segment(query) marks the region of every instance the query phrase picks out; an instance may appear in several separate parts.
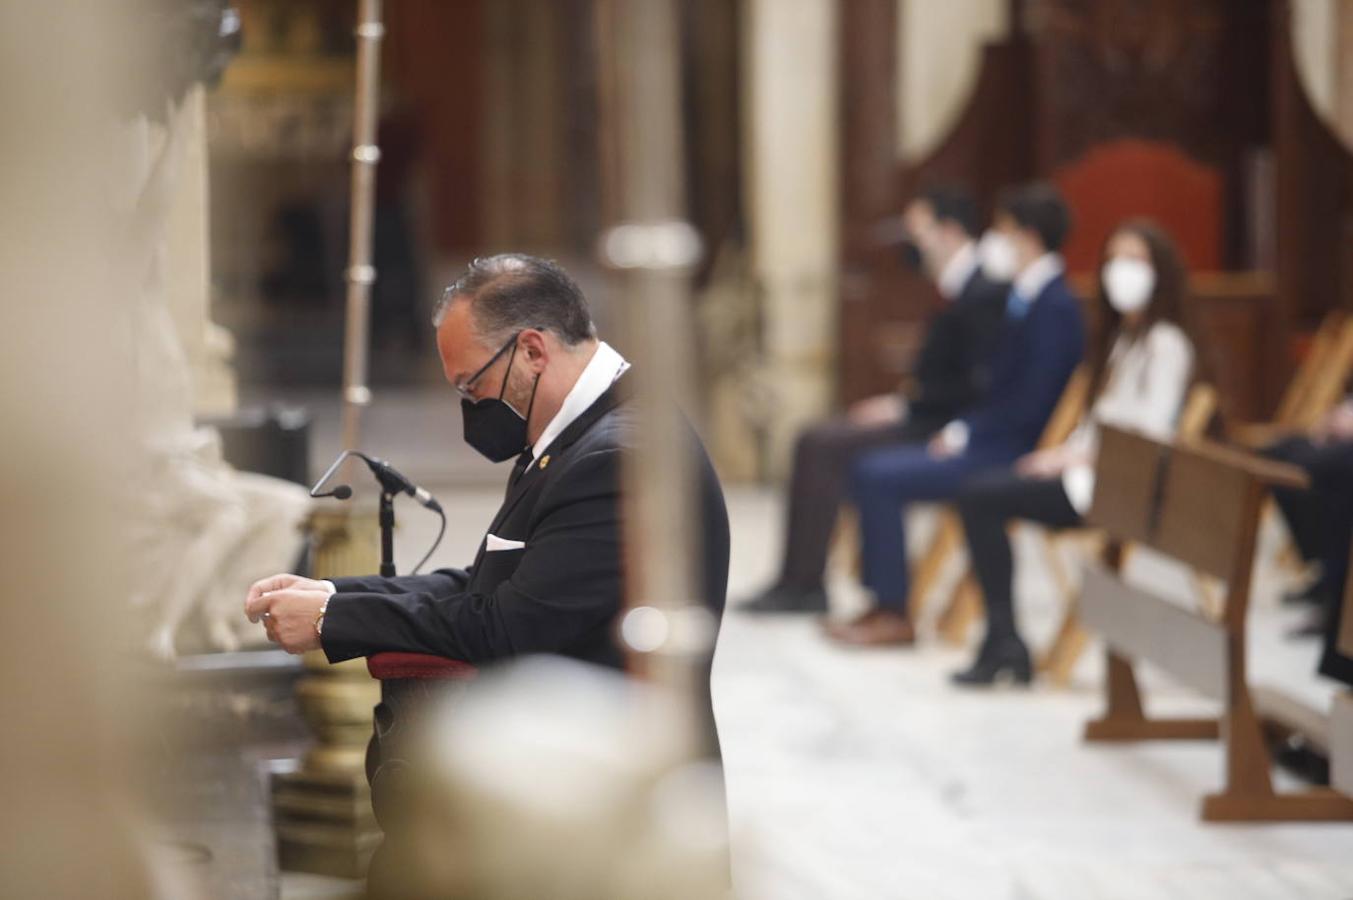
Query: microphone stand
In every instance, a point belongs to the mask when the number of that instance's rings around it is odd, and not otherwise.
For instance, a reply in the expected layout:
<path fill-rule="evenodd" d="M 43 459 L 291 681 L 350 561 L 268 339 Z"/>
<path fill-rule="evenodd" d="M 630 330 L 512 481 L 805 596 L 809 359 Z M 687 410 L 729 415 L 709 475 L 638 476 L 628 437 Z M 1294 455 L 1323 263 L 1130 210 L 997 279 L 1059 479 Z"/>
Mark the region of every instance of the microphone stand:
<path fill-rule="evenodd" d="M 394 495 L 382 486 L 379 510 L 379 522 L 381 534 L 381 559 L 379 573 L 381 577 L 386 578 L 396 577 L 396 569 L 394 561 L 393 540 L 393 534 L 395 521 L 394 506 Z"/>
<path fill-rule="evenodd" d="M 385 578 L 395 577 L 393 530 L 395 525 L 394 500 L 399 493 L 407 493 L 423 505 L 441 517 L 442 525 L 437 538 L 432 547 L 414 569 L 415 575 L 428 560 L 444 535 L 446 524 L 445 514 L 440 505 L 428 492 L 412 484 L 384 461 L 355 450 L 344 450 L 310 490 L 310 496 L 316 498 L 332 497 L 344 501 L 353 495 L 350 485 L 341 484 L 327 492 L 322 490 L 346 459 L 355 455 L 365 462 L 381 488 L 378 518 L 380 529 L 381 557 L 379 575 Z"/>
<path fill-rule="evenodd" d="M 378 572 L 382 578 L 396 577 L 393 537 L 395 522 L 394 501 L 395 495 L 404 491 L 404 486 L 391 479 L 387 474 L 373 469 L 381 488 L 378 517 L 380 532 L 381 558 Z M 357 451 L 344 450 L 311 489 L 310 496 L 318 498 L 333 496 L 341 500 L 351 497 L 351 489 L 346 485 L 340 485 L 330 492 L 321 492 L 323 488 L 342 463 L 350 456 L 366 457 Z"/>

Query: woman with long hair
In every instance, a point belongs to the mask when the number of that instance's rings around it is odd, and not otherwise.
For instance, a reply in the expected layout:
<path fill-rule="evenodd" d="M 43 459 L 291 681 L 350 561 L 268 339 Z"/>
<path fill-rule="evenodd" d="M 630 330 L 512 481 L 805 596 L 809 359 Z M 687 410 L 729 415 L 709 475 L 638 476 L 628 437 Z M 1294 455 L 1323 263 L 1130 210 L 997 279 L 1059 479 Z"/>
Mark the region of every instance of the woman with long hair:
<path fill-rule="evenodd" d="M 1030 453 L 1018 460 L 1012 469 L 979 474 L 966 485 L 958 500 L 973 567 L 983 594 L 987 615 L 987 635 L 973 664 L 952 679 L 960 685 L 988 685 L 1007 676 L 1023 685 L 1032 679 L 1031 657 L 1017 630 L 1013 608 L 1013 560 L 1006 526 L 1012 520 L 1029 520 L 1057 529 L 1081 526 L 1092 498 L 1099 423 L 1108 424 L 1167 441 L 1171 436 L 1195 368 L 1195 350 L 1183 324 L 1182 305 L 1187 275 L 1171 238 L 1153 222 L 1138 219 L 1121 223 L 1105 242 L 1098 282 L 1098 329 L 1090 354 L 1092 407 L 1064 444 Z"/>

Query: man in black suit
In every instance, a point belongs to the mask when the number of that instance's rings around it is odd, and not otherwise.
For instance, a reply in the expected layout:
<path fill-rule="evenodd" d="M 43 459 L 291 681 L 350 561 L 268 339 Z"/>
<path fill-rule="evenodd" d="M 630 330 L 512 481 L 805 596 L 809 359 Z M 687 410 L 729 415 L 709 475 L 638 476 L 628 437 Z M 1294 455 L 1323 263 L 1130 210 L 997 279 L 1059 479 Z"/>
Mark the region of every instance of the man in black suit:
<path fill-rule="evenodd" d="M 884 446 L 923 442 L 978 401 L 987 389 L 988 367 L 1003 320 L 1008 285 L 993 282 L 982 273 L 973 239 L 979 231 L 977 207 L 969 195 L 957 187 L 936 185 L 920 193 L 903 211 L 907 238 L 903 247 L 911 263 L 922 268 L 935 282 L 946 304 L 931 323 L 912 378 L 897 392 L 860 401 L 844 414 L 807 429 L 797 441 L 790 483 L 788 519 L 781 570 L 775 583 L 741 607 L 752 612 L 826 612 L 827 602 L 823 579 L 828 547 L 851 463 L 866 451 Z"/>
<path fill-rule="evenodd" d="M 506 254 L 474 261 L 465 275 L 447 290 L 436 315 L 438 349 L 446 376 L 462 397 L 466 441 L 495 462 L 516 458 L 505 499 L 468 570 L 444 569 L 424 576 L 339 578 L 329 582 L 281 574 L 254 584 L 245 602 L 250 619 L 264 621 L 269 637 L 293 654 L 321 647 L 331 662 L 389 651 L 425 653 L 481 664 L 527 654 L 555 654 L 617 668 L 625 661 L 613 627 L 623 604 L 620 458 L 635 444 L 635 417 L 622 377 L 629 365 L 612 347 L 598 340 L 582 291 L 557 264 L 522 254 Z M 701 506 L 703 600 L 717 616 L 724 604 L 729 557 L 729 527 L 721 487 L 702 445 L 692 431 L 691 442 Z"/>

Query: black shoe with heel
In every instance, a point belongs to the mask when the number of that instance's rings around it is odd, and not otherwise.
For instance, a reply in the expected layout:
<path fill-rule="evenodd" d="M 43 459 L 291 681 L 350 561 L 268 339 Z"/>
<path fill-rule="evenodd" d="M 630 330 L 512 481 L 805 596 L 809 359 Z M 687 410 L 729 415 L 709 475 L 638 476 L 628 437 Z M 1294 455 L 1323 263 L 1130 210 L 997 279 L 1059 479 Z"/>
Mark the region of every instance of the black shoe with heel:
<path fill-rule="evenodd" d="M 1031 683 L 1033 674 L 1032 662 L 1026 646 L 1017 638 L 1005 640 L 993 645 L 984 645 L 977 659 L 970 668 L 954 674 L 951 679 L 954 684 L 962 686 L 988 686 L 1007 679 L 1017 685 L 1026 686 Z"/>

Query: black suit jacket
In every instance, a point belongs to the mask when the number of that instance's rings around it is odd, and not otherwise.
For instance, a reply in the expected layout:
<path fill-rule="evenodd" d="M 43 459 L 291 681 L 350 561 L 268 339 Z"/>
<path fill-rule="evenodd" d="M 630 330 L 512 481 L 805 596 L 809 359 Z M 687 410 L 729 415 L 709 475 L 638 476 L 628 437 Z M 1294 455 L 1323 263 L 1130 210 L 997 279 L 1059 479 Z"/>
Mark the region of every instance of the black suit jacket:
<path fill-rule="evenodd" d="M 914 372 L 915 382 L 908 396 L 911 420 L 929 424 L 937 428 L 956 418 L 983 398 L 990 386 L 990 368 L 1003 324 L 1009 284 L 989 280 L 978 267 L 970 277 L 960 293 L 934 317 L 921 349 Z"/>
<path fill-rule="evenodd" d="M 542 457 L 509 483 L 507 494 L 487 533 L 526 545 L 522 549 L 488 551 L 482 541 L 473 565 L 467 570 L 445 569 L 423 576 L 335 578 L 336 593 L 329 601 L 322 632 L 322 647 L 331 662 L 388 651 L 427 653 L 481 664 L 508 657 L 542 652 L 620 668 L 625 660 L 615 637 L 615 620 L 623 605 L 621 474 L 622 455 L 636 443 L 634 409 L 619 381 L 556 438 Z M 725 602 L 729 556 L 729 525 L 721 486 L 701 442 L 690 432 L 700 495 L 704 601 L 719 615 Z"/>

